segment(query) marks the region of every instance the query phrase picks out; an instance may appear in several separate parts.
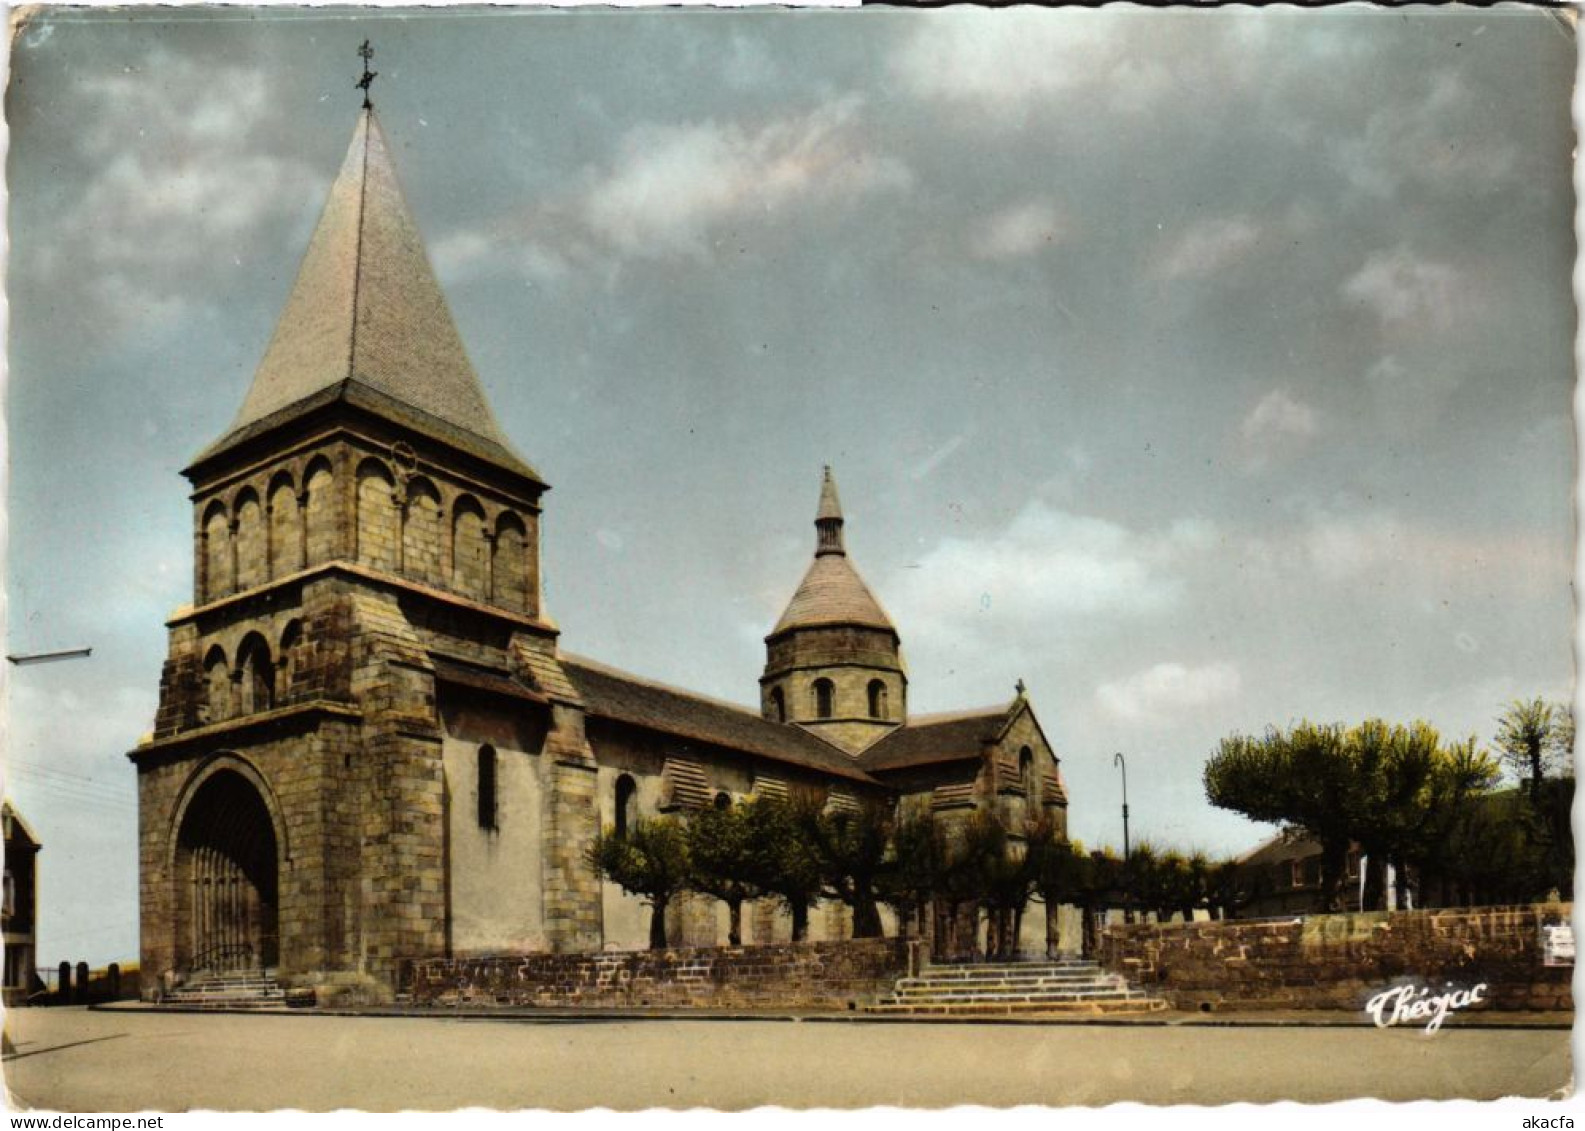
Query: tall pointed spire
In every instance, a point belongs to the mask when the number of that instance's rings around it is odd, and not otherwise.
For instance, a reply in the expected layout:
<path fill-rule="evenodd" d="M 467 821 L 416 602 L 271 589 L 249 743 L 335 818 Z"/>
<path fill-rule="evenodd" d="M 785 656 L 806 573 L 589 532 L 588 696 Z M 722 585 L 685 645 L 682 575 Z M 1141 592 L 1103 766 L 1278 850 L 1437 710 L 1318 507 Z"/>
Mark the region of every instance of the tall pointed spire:
<path fill-rule="evenodd" d="M 532 478 L 538 478 L 503 436 L 469 359 L 400 188 L 388 144 L 371 105 L 364 108 L 275 331 L 242 406 L 226 435 L 199 457 L 200 462 L 307 410 L 333 400 L 350 401 Z"/>
<path fill-rule="evenodd" d="M 790 629 L 819 625 L 850 624 L 894 631 L 892 623 L 847 557 L 843 539 L 844 520 L 834 477 L 829 466 L 824 469 L 820 498 L 816 516 L 817 541 L 814 560 L 772 633 L 776 636 Z"/>
<path fill-rule="evenodd" d="M 815 523 L 817 530 L 817 556 L 828 554 L 845 554 L 842 536 L 844 521 L 836 486 L 829 464 L 824 469 L 824 477 Z"/>

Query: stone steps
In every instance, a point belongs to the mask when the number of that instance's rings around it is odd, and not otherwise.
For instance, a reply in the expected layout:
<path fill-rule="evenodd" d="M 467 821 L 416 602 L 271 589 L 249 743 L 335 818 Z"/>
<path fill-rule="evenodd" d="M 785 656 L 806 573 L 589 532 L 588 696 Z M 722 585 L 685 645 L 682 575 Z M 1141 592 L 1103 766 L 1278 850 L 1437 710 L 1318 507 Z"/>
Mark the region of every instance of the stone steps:
<path fill-rule="evenodd" d="M 913 988 L 906 990 L 894 990 L 891 1000 L 901 1002 L 1029 1000 L 1080 1000 L 1135 996 L 1141 993 L 1124 986 L 1093 986 L 1054 989 L 1046 988 L 992 987 L 967 990 L 934 990 L 926 988 Z"/>
<path fill-rule="evenodd" d="M 1052 962 L 928 967 L 916 974 L 898 980 L 891 995 L 867 1009 L 874 1013 L 950 1016 L 989 1016 L 1034 1013 L 1071 1014 L 1133 1013 L 1163 1010 L 1166 1004 L 1129 985 L 1123 977 L 1103 970 L 1094 962 L 1070 959 Z"/>
<path fill-rule="evenodd" d="M 1014 986 L 1034 988 L 1060 988 L 1101 984 L 1112 986 L 1121 986 L 1127 984 L 1120 976 L 1107 974 L 1079 975 L 1064 974 L 1013 978 L 958 978 L 941 980 L 917 977 L 900 978 L 897 983 L 898 990 L 907 988 L 944 989 L 970 989 L 987 987 Z"/>
<path fill-rule="evenodd" d="M 285 991 L 270 973 L 254 971 L 207 975 L 201 976 L 171 991 L 161 1003 L 166 1006 L 187 1009 L 239 1009 L 260 1010 L 288 1008 L 290 1004 Z"/>

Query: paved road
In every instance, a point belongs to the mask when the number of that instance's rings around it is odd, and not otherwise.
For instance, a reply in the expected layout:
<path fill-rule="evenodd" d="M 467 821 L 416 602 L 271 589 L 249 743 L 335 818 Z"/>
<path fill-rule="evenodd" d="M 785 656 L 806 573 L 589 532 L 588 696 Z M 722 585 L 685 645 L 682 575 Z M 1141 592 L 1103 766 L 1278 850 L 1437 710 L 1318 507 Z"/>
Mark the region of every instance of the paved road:
<path fill-rule="evenodd" d="M 811 1106 L 1090 1105 L 1133 1100 L 1156 1104 L 1333 1100 L 1364 1095 L 1396 1100 L 1548 1095 L 1571 1078 L 1569 1033 L 1557 1030 L 1446 1030 L 1430 1038 L 1414 1031 L 1361 1028 L 1223 1028 L 665 1021 L 509 1022 L 461 1019 L 208 1015 L 54 1009 L 10 1011 L 6 1019 L 17 1051 L 3 1066 L 14 1106 L 68 1111 L 333 1109 L 584 1108 Z"/>

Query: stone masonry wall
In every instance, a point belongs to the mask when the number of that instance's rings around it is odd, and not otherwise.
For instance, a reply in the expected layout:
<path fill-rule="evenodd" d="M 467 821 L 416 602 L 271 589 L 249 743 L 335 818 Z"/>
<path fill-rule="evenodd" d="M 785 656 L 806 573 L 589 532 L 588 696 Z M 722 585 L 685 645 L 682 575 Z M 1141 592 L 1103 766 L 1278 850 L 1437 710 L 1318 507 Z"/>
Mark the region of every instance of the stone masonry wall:
<path fill-rule="evenodd" d="M 662 950 L 571 954 L 538 954 L 457 959 L 417 959 L 402 964 L 401 985 L 415 1003 L 442 1006 L 562 1006 L 698 1008 L 788 1008 L 841 1011 L 884 995 L 907 969 L 909 940 L 896 938 L 729 948 L 678 948 Z"/>
<path fill-rule="evenodd" d="M 1105 930 L 1097 956 L 1104 966 L 1183 1009 L 1363 1009 L 1370 997 L 1392 986 L 1411 982 L 1441 988 L 1448 982 L 1461 989 L 1486 982 L 1485 1001 L 1471 1008 L 1502 1010 L 1572 1010 L 1572 966 L 1543 966 L 1542 926 L 1570 921 L 1570 903 L 1526 906 L 1315 916 L 1300 919 L 1123 925 Z"/>

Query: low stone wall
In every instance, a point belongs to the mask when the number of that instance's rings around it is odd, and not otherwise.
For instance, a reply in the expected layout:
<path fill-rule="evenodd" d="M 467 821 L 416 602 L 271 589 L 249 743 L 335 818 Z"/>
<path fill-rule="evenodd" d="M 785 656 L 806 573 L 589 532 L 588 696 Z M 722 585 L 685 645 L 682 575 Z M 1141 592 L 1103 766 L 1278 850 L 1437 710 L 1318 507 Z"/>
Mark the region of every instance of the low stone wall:
<path fill-rule="evenodd" d="M 1102 964 L 1181 1009 L 1364 1009 L 1368 999 L 1390 987 L 1407 983 L 1464 989 L 1485 982 L 1484 1001 L 1470 1008 L 1501 1010 L 1572 1010 L 1572 965 L 1543 966 L 1542 926 L 1570 921 L 1571 903 L 1525 906 L 1330 915 L 1274 920 L 1122 925 L 1104 930 L 1097 955 Z"/>
<path fill-rule="evenodd" d="M 414 1003 L 442 1006 L 554 1006 L 707 1008 L 794 1008 L 802 1010 L 845 1010 L 884 995 L 908 969 L 910 940 L 896 938 L 761 946 L 567 954 L 535 954 L 404 961 L 401 967 L 401 987 Z"/>

